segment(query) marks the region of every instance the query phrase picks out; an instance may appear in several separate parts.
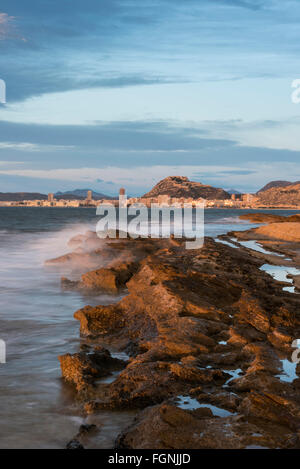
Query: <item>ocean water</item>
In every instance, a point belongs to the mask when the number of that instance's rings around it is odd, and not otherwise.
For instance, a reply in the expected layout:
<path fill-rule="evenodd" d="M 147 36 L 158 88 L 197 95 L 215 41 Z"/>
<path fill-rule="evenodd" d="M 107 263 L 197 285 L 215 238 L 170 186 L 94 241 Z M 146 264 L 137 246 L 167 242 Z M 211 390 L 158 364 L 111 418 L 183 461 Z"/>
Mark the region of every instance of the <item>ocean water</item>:
<path fill-rule="evenodd" d="M 118 299 L 106 295 L 86 296 L 77 292 L 67 292 L 60 290 L 60 276 L 71 274 L 64 268 L 47 268 L 43 265 L 46 260 L 68 252 L 67 242 L 72 236 L 95 228 L 98 219 L 94 209 L 84 208 L 65 209 L 47 208 L 17 208 L 0 208 L 0 340 L 6 341 L 7 351 L 6 364 L 0 364 L 0 448 L 63 448 L 76 433 L 83 420 L 75 401 L 73 391 L 61 379 L 58 355 L 77 352 L 80 346 L 79 325 L 73 318 L 74 311 L 86 305 L 108 304 Z M 238 210 L 207 210 L 205 216 L 205 235 L 214 237 L 232 230 L 244 230 L 255 225 L 239 220 L 238 215 L 245 212 Z M 119 413 L 112 415 L 105 413 L 102 419 L 103 428 L 100 443 L 104 448 L 110 446 L 121 428 L 128 423 L 128 415 Z M 277 214 L 289 215 L 296 212 L 284 211 L 276 211 Z"/>

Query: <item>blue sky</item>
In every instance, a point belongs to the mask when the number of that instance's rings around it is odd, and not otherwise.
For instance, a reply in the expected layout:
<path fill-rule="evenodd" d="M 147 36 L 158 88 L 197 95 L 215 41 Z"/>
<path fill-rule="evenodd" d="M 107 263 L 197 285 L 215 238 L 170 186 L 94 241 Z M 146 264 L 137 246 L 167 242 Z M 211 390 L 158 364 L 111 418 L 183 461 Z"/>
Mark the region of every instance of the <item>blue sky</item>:
<path fill-rule="evenodd" d="M 300 77 L 300 0 L 155 0 L 29 0 L 2 0 L 0 8 L 0 79 L 5 80 L 7 88 L 7 105 L 0 105 L 0 191 L 53 191 L 84 187 L 115 195 L 120 186 L 125 186 L 130 194 L 141 194 L 167 175 L 184 175 L 207 184 L 244 191 L 255 191 L 272 179 L 300 180 L 300 106 L 291 101 L 291 82 Z"/>

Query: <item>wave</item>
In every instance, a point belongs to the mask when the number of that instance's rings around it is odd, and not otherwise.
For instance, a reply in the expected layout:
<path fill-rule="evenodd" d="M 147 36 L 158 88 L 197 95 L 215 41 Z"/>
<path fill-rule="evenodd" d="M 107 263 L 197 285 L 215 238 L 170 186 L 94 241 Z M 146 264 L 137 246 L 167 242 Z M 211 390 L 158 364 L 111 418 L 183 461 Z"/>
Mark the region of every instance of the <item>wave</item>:
<path fill-rule="evenodd" d="M 205 222 L 207 224 L 250 224 L 250 222 L 246 220 L 241 220 L 238 216 L 234 216 L 232 217 L 225 217 L 217 219 L 210 219 L 212 220 L 206 219 Z"/>

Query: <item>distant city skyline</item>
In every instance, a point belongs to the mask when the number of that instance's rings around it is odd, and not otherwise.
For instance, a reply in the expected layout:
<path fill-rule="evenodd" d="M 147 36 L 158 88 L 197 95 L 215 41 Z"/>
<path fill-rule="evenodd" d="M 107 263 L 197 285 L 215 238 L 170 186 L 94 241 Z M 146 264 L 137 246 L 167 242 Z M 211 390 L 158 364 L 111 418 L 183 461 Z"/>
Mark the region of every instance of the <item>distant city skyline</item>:
<path fill-rule="evenodd" d="M 71 2 L 2 0 L 0 8 L 0 79 L 6 82 L 6 104 L 0 104 L 0 192 L 55 192 L 87 187 L 97 192 L 114 196 L 123 185 L 132 196 L 144 194 L 160 180 L 170 175 L 181 175 L 202 183 L 243 192 L 255 192 L 272 180 L 300 181 L 300 105 L 292 101 L 292 83 L 300 77 L 300 3 L 296 0 L 188 0 L 184 2 L 177 0 L 75 0 Z"/>

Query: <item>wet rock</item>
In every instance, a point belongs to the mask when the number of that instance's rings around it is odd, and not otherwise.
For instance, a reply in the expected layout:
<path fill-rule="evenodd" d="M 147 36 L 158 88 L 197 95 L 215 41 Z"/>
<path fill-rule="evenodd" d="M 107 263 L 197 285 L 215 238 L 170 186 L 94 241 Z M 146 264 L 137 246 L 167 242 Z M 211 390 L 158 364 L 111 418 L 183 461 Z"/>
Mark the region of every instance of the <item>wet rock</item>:
<path fill-rule="evenodd" d="M 106 275 L 107 287 L 114 289 L 126 284 L 129 293 L 116 304 L 82 308 L 74 314 L 80 322 L 81 334 L 94 341 L 109 343 L 120 350 L 131 350 L 131 360 L 122 366 L 120 374 L 104 384 L 94 384 L 104 371 L 111 372 L 103 364 L 89 359 L 97 351 L 86 349 L 83 356 L 64 359 L 66 379 L 75 384 L 80 395 L 84 397 L 84 409 L 89 414 L 102 410 L 129 409 L 142 409 L 134 423 L 117 441 L 120 448 L 247 448 L 253 445 L 265 447 L 296 447 L 298 443 L 298 379 L 291 384 L 280 381 L 278 376 L 282 371 L 282 355 L 290 357 L 289 340 L 300 337 L 299 299 L 279 290 L 277 282 L 259 269 L 264 261 L 242 249 L 235 250 L 206 238 L 204 247 L 197 251 L 187 251 L 181 242 L 156 243 L 148 241 L 116 240 L 109 249 L 114 252 L 113 264 L 86 275 L 87 282 L 100 288 Z M 199 409 L 185 410 L 171 404 L 179 396 L 193 396 L 199 402 Z M 227 417 L 217 417 L 209 406 L 215 406 L 227 411 Z M 134 261 L 139 265 L 135 271 L 129 272 L 129 267 Z M 117 272 L 124 273 L 123 280 L 117 282 Z"/>
<path fill-rule="evenodd" d="M 110 375 L 111 371 L 117 369 L 121 369 L 126 364 L 122 361 L 111 357 L 111 356 L 108 350 L 101 348 L 92 353 L 80 352 L 73 355 L 67 354 L 59 357 L 63 379 L 68 382 L 74 385 L 77 391 L 83 395 L 88 393 L 93 385 L 93 384 L 96 379 Z"/>
<path fill-rule="evenodd" d="M 186 411 L 169 404 L 164 404 L 147 409 L 140 413 L 131 426 L 118 437 L 115 447 L 122 449 L 196 449 L 244 449 L 253 445 L 258 445 L 266 448 L 271 447 L 297 447 L 297 438 L 293 433 L 275 424 L 259 426 L 256 422 L 249 422 L 238 416 L 223 418 L 212 417 L 208 410 L 204 411 L 207 416 L 203 415 L 203 408 L 197 417 L 198 411 Z"/>
<path fill-rule="evenodd" d="M 282 222 L 287 221 L 287 217 L 282 216 L 278 215 L 263 213 L 246 213 L 248 214 L 243 214 L 238 217 L 242 220 L 247 220 L 253 223 L 267 223 Z"/>
<path fill-rule="evenodd" d="M 267 333 L 270 328 L 270 324 L 267 312 L 262 308 L 260 303 L 258 299 L 252 297 L 244 291 L 237 305 L 239 313 L 235 315 L 235 319 L 242 323 L 248 323 L 252 326 L 258 331 L 263 333 Z"/>
<path fill-rule="evenodd" d="M 251 343 L 244 347 L 243 351 L 249 355 L 253 356 L 253 360 L 247 370 L 248 373 L 255 373 L 260 371 L 264 371 L 274 375 L 279 372 L 281 368 L 281 364 L 279 358 L 273 348 L 266 344 L 256 343 Z"/>
<path fill-rule="evenodd" d="M 95 307 L 87 306 L 79 310 L 74 314 L 74 318 L 80 321 L 80 331 L 83 336 L 98 336 L 117 332 L 124 327 L 125 320 L 122 309 L 118 305 L 111 305 L 107 306 L 101 306 Z"/>
<path fill-rule="evenodd" d="M 93 432 L 97 431 L 98 429 L 99 428 L 95 425 L 93 424 L 83 424 L 85 425 L 81 425 L 79 429 L 79 434 L 80 436 L 84 436 Z"/>
<path fill-rule="evenodd" d="M 255 392 L 251 392 L 242 402 L 239 410 L 248 416 L 252 416 L 271 421 L 280 424 L 282 424 L 294 431 L 300 431 L 300 406 L 280 396 L 268 393 L 268 394 L 259 393 Z"/>
<path fill-rule="evenodd" d="M 77 281 L 72 281 L 65 277 L 62 277 L 61 280 L 61 285 L 63 289 L 68 290 L 73 290 L 78 288 L 79 284 L 79 282 Z"/>
<path fill-rule="evenodd" d="M 290 352 L 291 354 L 291 345 L 293 342 L 294 338 L 293 333 L 281 327 L 278 328 L 274 329 L 267 337 L 269 341 L 273 346 L 286 352 L 286 353 Z"/>
<path fill-rule="evenodd" d="M 262 392 L 267 391 L 271 391 L 279 393 L 284 392 L 286 386 L 282 384 L 279 380 L 265 372 L 260 371 L 248 373 L 237 378 L 230 383 L 230 389 L 236 392 L 243 392 L 257 391 Z"/>
<path fill-rule="evenodd" d="M 83 450 L 85 449 L 81 443 L 77 440 L 74 439 L 67 444 L 66 449 L 71 450 Z"/>
<path fill-rule="evenodd" d="M 114 268 L 104 268 L 93 271 L 87 273 L 82 275 L 81 281 L 77 287 L 92 290 L 97 290 L 104 291 L 110 293 L 118 293 L 120 290 L 125 288 L 126 284 L 132 276 L 136 271 L 138 267 L 138 263 L 130 263 L 128 264 L 124 263 Z"/>

